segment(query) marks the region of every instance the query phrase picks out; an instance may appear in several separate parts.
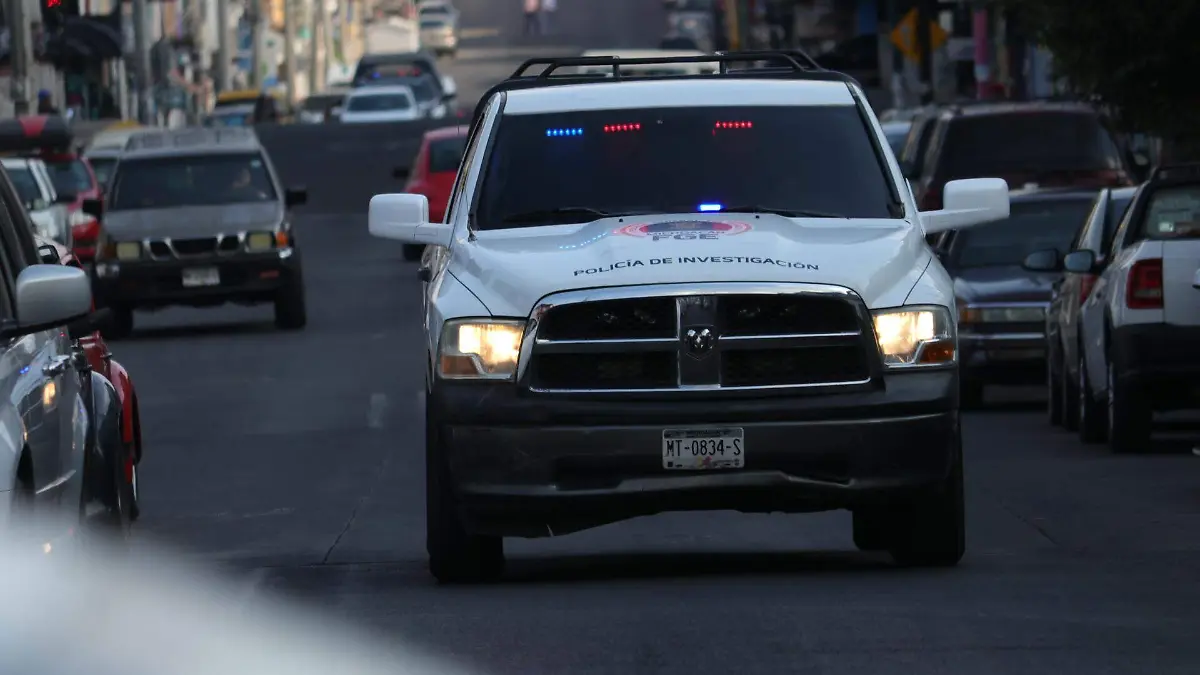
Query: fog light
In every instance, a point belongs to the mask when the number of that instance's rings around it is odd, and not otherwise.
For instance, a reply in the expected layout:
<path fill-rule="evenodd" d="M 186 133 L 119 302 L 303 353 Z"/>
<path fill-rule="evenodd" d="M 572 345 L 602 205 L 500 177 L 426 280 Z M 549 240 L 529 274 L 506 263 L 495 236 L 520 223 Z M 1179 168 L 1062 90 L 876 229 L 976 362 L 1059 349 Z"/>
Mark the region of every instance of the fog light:
<path fill-rule="evenodd" d="M 273 234 L 269 233 L 253 233 L 247 236 L 246 241 L 247 249 L 253 251 L 261 251 L 273 249 L 275 245 L 275 239 Z"/>
<path fill-rule="evenodd" d="M 116 244 L 115 252 L 117 260 L 135 260 L 141 257 L 142 248 L 140 242 L 120 242 Z"/>

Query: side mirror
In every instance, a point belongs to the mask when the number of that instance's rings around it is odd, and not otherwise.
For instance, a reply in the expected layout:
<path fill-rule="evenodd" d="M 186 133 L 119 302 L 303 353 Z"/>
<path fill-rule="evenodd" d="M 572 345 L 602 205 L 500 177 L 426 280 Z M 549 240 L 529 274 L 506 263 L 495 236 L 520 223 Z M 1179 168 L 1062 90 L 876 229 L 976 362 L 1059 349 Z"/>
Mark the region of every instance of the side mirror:
<path fill-rule="evenodd" d="M 1057 249 L 1045 249 L 1032 252 L 1023 261 L 1022 266 L 1026 271 L 1041 272 L 1057 272 L 1062 271 L 1062 263 Z"/>
<path fill-rule="evenodd" d="M 410 173 L 409 169 L 406 167 L 397 166 L 393 170 L 392 174 L 394 179 L 402 180 L 406 179 Z"/>
<path fill-rule="evenodd" d="M 112 311 L 108 308 L 101 308 L 78 320 L 68 325 L 68 333 L 72 340 L 76 340 L 89 335 L 97 331 L 104 331 L 110 328 L 112 317 Z"/>
<path fill-rule="evenodd" d="M 55 246 L 48 244 L 38 246 L 38 252 L 41 263 L 49 265 L 58 264 L 62 262 L 57 249 Z"/>
<path fill-rule="evenodd" d="M 451 76 L 445 75 L 441 77 L 442 90 L 448 100 L 457 97 L 457 88 L 455 80 Z"/>
<path fill-rule="evenodd" d="M 429 222 L 429 207 L 428 200 L 424 195 L 414 194 L 381 194 L 373 197 L 369 205 L 368 222 L 370 234 L 377 237 L 395 240 L 410 244 L 448 246 L 453 239 L 453 227 L 449 224 Z"/>
<path fill-rule="evenodd" d="M 1095 273 L 1096 269 L 1096 257 L 1093 251 L 1087 250 L 1076 250 L 1067 254 L 1063 259 L 1062 266 L 1067 272 L 1085 274 Z"/>
<path fill-rule="evenodd" d="M 81 211 L 86 214 L 98 219 L 102 217 L 104 209 L 102 200 L 98 199 L 86 199 L 82 202 Z"/>
<path fill-rule="evenodd" d="M 919 212 L 919 216 L 926 234 L 937 233 L 955 229 L 960 229 L 1008 218 L 1010 214 L 1009 186 L 1002 178 L 976 178 L 951 181 L 945 185 L 943 193 L 943 210 Z"/>
<path fill-rule="evenodd" d="M 285 189 L 285 206 L 289 208 L 306 204 L 308 195 L 306 187 L 297 186 Z"/>
<path fill-rule="evenodd" d="M 18 275 L 15 286 L 15 300 L 17 321 L 5 327 L 0 333 L 5 337 L 17 337 L 69 324 L 89 314 L 92 308 L 92 298 L 90 280 L 83 270 L 73 266 L 53 265 L 32 265 L 27 267 Z"/>

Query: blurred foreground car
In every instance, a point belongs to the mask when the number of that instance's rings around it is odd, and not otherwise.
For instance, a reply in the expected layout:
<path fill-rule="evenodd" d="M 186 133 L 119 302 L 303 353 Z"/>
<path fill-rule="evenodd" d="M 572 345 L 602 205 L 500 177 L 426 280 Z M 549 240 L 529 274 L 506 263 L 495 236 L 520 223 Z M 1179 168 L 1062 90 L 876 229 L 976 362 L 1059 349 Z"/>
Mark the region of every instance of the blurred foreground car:
<path fill-rule="evenodd" d="M 135 521 L 140 515 L 140 507 L 138 485 L 138 467 L 143 455 L 143 450 L 138 403 L 133 383 L 126 370 L 113 356 L 104 340 L 100 330 L 105 319 L 102 313 L 94 325 L 81 324 L 72 328 L 70 335 L 81 347 L 91 368 L 105 377 L 115 388 L 121 407 L 121 439 L 124 446 L 123 459 L 123 478 L 128 484 L 126 493 L 130 500 L 129 518 Z M 84 267 L 70 250 L 50 240 L 35 237 L 42 264 L 60 264 L 80 269 Z"/>
<path fill-rule="evenodd" d="M 469 126 L 457 126 L 437 129 L 426 132 L 418 152 L 411 165 L 411 170 L 405 167 L 397 167 L 393 173 L 396 178 L 408 178 L 403 191 L 408 193 L 425 195 L 430 203 L 430 222 L 442 222 L 444 217 L 460 162 L 464 152 Z M 403 248 L 405 260 L 415 261 L 420 259 L 424 246 L 406 244 Z"/>
<path fill-rule="evenodd" d="M 1079 378 L 1080 338 L 1079 325 L 1080 307 L 1091 293 L 1098 278 L 1096 274 L 1063 272 L 1062 259 L 1068 251 L 1087 250 L 1094 252 L 1098 268 L 1104 265 L 1118 226 L 1137 188 L 1102 189 L 1096 197 L 1090 214 L 1067 251 L 1048 249 L 1032 252 L 1024 261 L 1024 268 L 1034 272 L 1064 274 L 1054 288 L 1046 319 L 1047 382 L 1048 414 L 1051 424 L 1061 424 L 1069 431 L 1078 431 L 1079 415 Z"/>
<path fill-rule="evenodd" d="M 985 385 L 1018 385 L 1044 382 L 1046 370 L 1045 333 L 1046 310 L 1058 271 L 1029 271 L 1021 266 L 1031 252 L 1047 249 L 1066 251 L 1091 210 L 1095 191 L 1023 191 L 1012 194 L 1010 218 L 961 231 L 946 232 L 935 244 L 935 250 L 954 282 L 959 321 L 960 400 L 964 406 L 979 406 L 983 401 Z"/>
<path fill-rule="evenodd" d="M 1200 274 L 1200 163 L 1159 167 L 1138 190 L 1119 225 L 1105 264 L 1088 248 L 1070 252 L 1062 263 L 1066 271 L 1077 274 L 1100 274 L 1094 289 L 1081 308 L 1080 437 L 1094 443 L 1106 437 L 1113 453 L 1129 453 L 1147 450 L 1151 439 L 1153 413 L 1200 408 Z"/>

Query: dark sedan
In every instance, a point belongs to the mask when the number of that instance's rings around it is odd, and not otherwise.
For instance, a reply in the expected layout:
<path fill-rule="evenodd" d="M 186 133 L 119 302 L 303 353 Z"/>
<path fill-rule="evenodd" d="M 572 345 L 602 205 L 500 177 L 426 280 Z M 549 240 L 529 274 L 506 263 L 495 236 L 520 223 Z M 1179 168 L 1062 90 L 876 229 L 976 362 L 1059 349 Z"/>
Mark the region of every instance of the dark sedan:
<path fill-rule="evenodd" d="M 1021 266 L 1031 252 L 1048 249 L 1066 252 L 1092 208 L 1095 190 L 1054 190 L 1013 193 L 1009 219 L 941 235 L 934 249 L 954 281 L 959 317 L 959 342 L 963 406 L 981 405 L 986 384 L 1019 385 L 1045 381 L 1045 315 L 1054 284 L 1061 275 L 1056 271 L 1028 271 Z"/>

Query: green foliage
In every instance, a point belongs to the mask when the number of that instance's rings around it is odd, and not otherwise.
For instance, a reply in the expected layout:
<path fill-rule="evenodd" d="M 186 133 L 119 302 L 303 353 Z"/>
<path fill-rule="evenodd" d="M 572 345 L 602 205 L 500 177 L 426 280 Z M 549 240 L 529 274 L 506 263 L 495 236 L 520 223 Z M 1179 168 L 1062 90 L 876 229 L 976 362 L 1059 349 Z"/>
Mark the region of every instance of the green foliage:
<path fill-rule="evenodd" d="M 1079 93 L 1112 107 L 1122 122 L 1131 129 L 1153 132 L 1185 142 L 1200 139 L 1200 0 L 1000 0 L 1005 5 L 1015 10 L 1022 28 L 1054 54 L 1055 70 Z"/>

